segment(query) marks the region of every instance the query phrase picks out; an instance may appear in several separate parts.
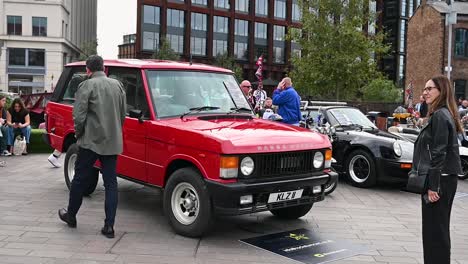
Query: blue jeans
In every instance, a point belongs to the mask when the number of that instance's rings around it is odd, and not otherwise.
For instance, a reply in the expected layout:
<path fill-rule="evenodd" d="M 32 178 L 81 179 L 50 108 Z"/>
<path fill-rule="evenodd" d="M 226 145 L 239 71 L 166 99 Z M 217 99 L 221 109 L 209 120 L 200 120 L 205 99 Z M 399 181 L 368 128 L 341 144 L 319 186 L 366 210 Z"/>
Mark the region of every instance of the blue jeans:
<path fill-rule="evenodd" d="M 117 155 L 100 155 L 88 149 L 85 149 L 80 147 L 75 165 L 75 175 L 72 181 L 69 200 L 68 211 L 70 216 L 75 217 L 81 206 L 83 197 L 83 193 L 90 183 L 92 172 L 95 162 L 99 159 L 102 165 L 102 171 L 105 189 L 105 212 L 106 216 L 105 223 L 107 225 L 114 226 L 118 200 L 118 188 L 116 174 Z"/>
<path fill-rule="evenodd" d="M 6 126 L 4 126 L 0 125 L 0 128 L 2 136 L 0 136 L 0 153 L 3 153 L 4 150 L 6 150 L 7 142 L 8 130 Z"/>
<path fill-rule="evenodd" d="M 15 128 L 8 126 L 7 129 L 7 145 L 12 146 L 13 146 L 15 138 L 15 132 L 21 132 L 21 133 L 26 139 L 26 143 L 29 144 L 30 142 L 31 126 L 29 126 L 22 128 Z"/>

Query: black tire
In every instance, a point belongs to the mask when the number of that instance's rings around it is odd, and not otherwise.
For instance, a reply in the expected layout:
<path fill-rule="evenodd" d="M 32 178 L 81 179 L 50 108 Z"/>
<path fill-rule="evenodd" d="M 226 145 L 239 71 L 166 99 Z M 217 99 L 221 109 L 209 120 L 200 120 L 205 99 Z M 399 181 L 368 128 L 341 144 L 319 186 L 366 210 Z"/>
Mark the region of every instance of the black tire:
<path fill-rule="evenodd" d="M 270 210 L 271 213 L 277 217 L 282 219 L 286 219 L 290 220 L 297 219 L 305 215 L 309 212 L 313 205 L 314 204 L 308 204 L 304 205 L 300 205 L 296 206 Z"/>
<path fill-rule="evenodd" d="M 325 195 L 328 195 L 334 192 L 335 188 L 336 189 L 338 185 L 338 178 L 337 176 L 336 180 L 330 183 L 325 185 L 325 189 L 324 191 Z M 337 172 L 332 168 L 331 170 L 335 172 Z"/>
<path fill-rule="evenodd" d="M 64 175 L 66 184 L 69 190 L 71 190 L 71 183 L 74 176 L 74 170 L 76 159 L 78 152 L 79 148 L 77 144 L 72 144 L 68 149 L 66 153 L 65 159 L 64 170 Z M 97 169 L 93 169 L 91 177 L 90 185 L 85 190 L 83 194 L 83 195 L 88 196 L 92 194 L 95 190 L 96 189 L 99 178 L 99 170 Z"/>
<path fill-rule="evenodd" d="M 164 212 L 168 219 L 169 223 L 176 233 L 183 236 L 192 237 L 199 237 L 205 234 L 211 226 L 213 219 L 212 205 L 208 190 L 199 172 L 193 168 L 183 168 L 174 172 L 170 176 L 165 188 L 163 196 L 163 202 Z"/>
<path fill-rule="evenodd" d="M 366 151 L 361 149 L 356 150 L 352 151 L 346 160 L 346 174 L 348 179 L 352 185 L 358 187 L 363 188 L 367 188 L 375 186 L 377 181 L 376 176 L 376 168 L 374 160 L 372 156 Z"/>
<path fill-rule="evenodd" d="M 468 157 L 461 157 L 461 163 L 462 167 L 463 175 L 459 175 L 458 178 L 462 180 L 464 180 L 468 178 Z"/>

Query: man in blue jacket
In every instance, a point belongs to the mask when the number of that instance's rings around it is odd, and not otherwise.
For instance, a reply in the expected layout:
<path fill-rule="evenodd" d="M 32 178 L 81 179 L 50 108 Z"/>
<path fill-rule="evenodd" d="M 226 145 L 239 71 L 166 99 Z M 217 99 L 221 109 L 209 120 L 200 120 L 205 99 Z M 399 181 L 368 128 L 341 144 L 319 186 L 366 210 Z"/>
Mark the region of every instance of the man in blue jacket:
<path fill-rule="evenodd" d="M 291 78 L 286 77 L 279 83 L 278 88 L 274 91 L 273 96 L 273 104 L 278 106 L 278 114 L 283 118 L 283 122 L 289 124 L 298 126 L 300 121 L 302 117 L 300 109 L 300 97 L 292 86 Z"/>

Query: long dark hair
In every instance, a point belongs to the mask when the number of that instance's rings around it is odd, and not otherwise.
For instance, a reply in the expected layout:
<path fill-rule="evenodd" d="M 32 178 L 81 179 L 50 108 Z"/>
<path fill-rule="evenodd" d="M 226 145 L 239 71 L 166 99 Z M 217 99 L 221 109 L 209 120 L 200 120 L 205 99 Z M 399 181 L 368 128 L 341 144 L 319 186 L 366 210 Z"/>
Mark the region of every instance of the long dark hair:
<path fill-rule="evenodd" d="M 455 98 L 454 92 L 450 83 L 447 77 L 442 75 L 440 75 L 432 78 L 431 79 L 434 83 L 436 87 L 440 92 L 440 95 L 436 98 L 435 98 L 433 103 L 431 104 L 429 114 L 431 115 L 437 110 L 445 106 L 447 107 L 452 117 L 456 127 L 457 132 L 463 132 L 463 128 L 460 121 L 456 103 Z"/>
<path fill-rule="evenodd" d="M 4 99 L 5 97 L 6 99 L 6 96 L 2 94 L 0 94 L 0 100 Z M 1 115 L 1 111 L 3 111 L 3 108 L 5 107 L 0 107 L 0 117 Z"/>
<path fill-rule="evenodd" d="M 11 104 L 10 109 L 9 108 L 10 113 L 14 113 L 15 111 L 14 107 L 15 107 L 16 104 L 19 104 L 21 109 L 20 112 L 26 111 L 25 110 L 25 106 L 23 102 L 20 98 L 16 98 L 16 100 L 15 98 Z"/>

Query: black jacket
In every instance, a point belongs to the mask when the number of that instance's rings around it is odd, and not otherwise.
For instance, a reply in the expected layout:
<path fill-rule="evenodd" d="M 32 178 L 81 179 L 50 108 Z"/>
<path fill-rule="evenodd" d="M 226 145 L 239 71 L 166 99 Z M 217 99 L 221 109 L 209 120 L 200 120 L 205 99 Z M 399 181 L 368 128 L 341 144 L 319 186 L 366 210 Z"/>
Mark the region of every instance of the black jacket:
<path fill-rule="evenodd" d="M 458 135 L 455 124 L 449 111 L 445 106 L 433 113 L 430 117 L 427 125 L 421 131 L 414 145 L 413 164 L 413 170 L 420 175 L 428 175 L 428 188 L 434 191 L 438 191 L 441 174 L 455 175 L 462 174 L 462 170 L 459 153 Z"/>

